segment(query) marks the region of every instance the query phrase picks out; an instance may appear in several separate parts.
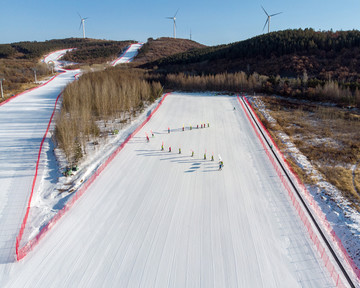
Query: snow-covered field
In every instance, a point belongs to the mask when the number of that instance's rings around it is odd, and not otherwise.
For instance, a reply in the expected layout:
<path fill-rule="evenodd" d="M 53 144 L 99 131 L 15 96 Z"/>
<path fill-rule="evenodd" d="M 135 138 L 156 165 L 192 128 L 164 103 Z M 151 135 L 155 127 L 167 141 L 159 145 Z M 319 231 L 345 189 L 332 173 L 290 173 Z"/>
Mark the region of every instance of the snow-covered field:
<path fill-rule="evenodd" d="M 331 279 L 318 256 L 280 181 L 239 104 L 236 97 L 207 94 L 173 94 L 169 95 L 152 119 L 142 128 L 100 175 L 88 190 L 52 229 L 26 258 L 19 262 L 3 261 L 0 267 L 0 287 L 213 287 L 334 287 Z M 34 165 L 18 159 L 27 159 L 19 155 L 15 164 L 31 178 Z M 4 179 L 13 179 L 8 187 L 25 186 L 25 174 L 20 181 L 1 170 L 1 188 Z M 23 210 L 28 196 L 25 192 L 16 202 L 24 203 L 16 211 Z M 225 165 L 222 171 L 218 171 L 218 154 L 222 157 Z M 148 144 L 144 134 L 149 132 L 154 131 L 154 136 Z M 210 127 L 195 129 L 196 125 L 209 124 Z M 19 142 L 10 141 L 9 149 Z M 2 212 L 0 220 L 0 226 L 6 214 Z M 12 123 L 7 117 L 1 122 Z M 165 151 L 159 150 L 163 142 Z M 44 135 L 31 137 L 36 140 Z M 196 154 L 191 158 L 191 149 Z M 212 154 L 215 159 L 214 163 L 210 159 Z M 8 153 L 9 162 L 13 154 Z M 170 145 L 173 152 L 167 152 Z M 28 148 L 34 154 L 35 148 Z M 11 196 L 9 187 L 7 197 Z M 16 122 L 15 127 L 22 126 Z M 169 126 L 171 133 L 166 132 Z"/>

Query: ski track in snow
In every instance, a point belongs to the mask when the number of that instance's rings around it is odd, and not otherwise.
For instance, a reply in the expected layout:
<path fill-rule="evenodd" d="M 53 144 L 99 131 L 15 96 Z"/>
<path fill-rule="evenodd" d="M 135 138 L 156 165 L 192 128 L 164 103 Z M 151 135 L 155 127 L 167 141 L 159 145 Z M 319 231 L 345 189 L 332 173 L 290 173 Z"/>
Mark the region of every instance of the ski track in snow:
<path fill-rule="evenodd" d="M 117 64 L 127 63 L 131 62 L 137 55 L 138 54 L 138 50 L 142 47 L 144 43 L 138 43 L 134 44 L 131 44 L 121 56 L 117 59 L 111 62 L 111 65 L 114 66 L 119 65 Z"/>
<path fill-rule="evenodd" d="M 332 282 L 316 252 L 279 179 L 235 97 L 204 94 L 184 94 L 174 93 L 166 99 L 155 115 L 135 136 L 115 158 L 74 206 L 56 225 L 23 261 L 16 263 L 5 263 L 0 266 L 0 287 L 334 287 Z M 221 155 L 225 165 L 222 171 L 218 171 L 218 164 L 209 160 L 212 155 Z M 210 127 L 182 131 L 181 127 L 209 122 Z M 154 131 L 155 137 L 146 142 L 145 134 Z M 190 157 L 191 149 L 195 151 L 195 157 Z M 165 151 L 159 151 L 163 141 Z M 208 161 L 202 158 L 206 150 Z M 167 134 L 168 126 L 173 132 Z M 183 154 L 177 153 L 180 146 Z M 170 145 L 173 152 L 167 152 Z"/>
<path fill-rule="evenodd" d="M 61 92 L 65 85 L 73 80 L 75 73 L 80 72 L 73 70 L 58 75 L 48 83 L 40 87 L 24 93 L 16 97 L 0 107 L 0 185 L 1 189 L 0 196 L 0 263 L 6 263 L 15 261 L 15 241 L 25 213 L 30 192 L 33 178 L 40 144 L 46 130 L 51 115 L 54 109 L 55 102 L 57 97 Z M 58 66 L 57 59 L 67 50 L 62 50 L 48 55 L 44 62 L 54 61 Z"/>

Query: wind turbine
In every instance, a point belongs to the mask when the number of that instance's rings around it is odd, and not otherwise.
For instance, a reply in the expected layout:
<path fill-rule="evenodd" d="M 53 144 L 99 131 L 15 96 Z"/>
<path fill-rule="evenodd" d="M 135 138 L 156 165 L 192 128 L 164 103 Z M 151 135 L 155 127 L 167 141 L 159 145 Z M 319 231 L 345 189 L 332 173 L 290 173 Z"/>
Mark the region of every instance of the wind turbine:
<path fill-rule="evenodd" d="M 83 19 L 79 13 L 78 14 L 81 20 L 79 28 L 80 29 L 82 25 L 83 31 L 83 37 L 85 40 L 85 20 L 89 18 L 88 17 L 84 18 Z"/>
<path fill-rule="evenodd" d="M 180 9 L 178 9 L 173 17 L 165 17 L 168 19 L 172 19 L 173 21 L 174 38 L 175 40 L 176 36 L 176 23 L 175 19 L 176 21 L 176 16 L 179 10 Z"/>
<path fill-rule="evenodd" d="M 267 16 L 267 19 L 263 28 L 264 31 L 265 28 L 267 23 L 268 25 L 268 34 L 270 31 L 270 23 L 271 17 L 275 16 L 282 13 L 282 12 L 277 13 L 270 15 L 269 15 L 263 7 L 264 6 L 261 6 L 263 10 Z"/>

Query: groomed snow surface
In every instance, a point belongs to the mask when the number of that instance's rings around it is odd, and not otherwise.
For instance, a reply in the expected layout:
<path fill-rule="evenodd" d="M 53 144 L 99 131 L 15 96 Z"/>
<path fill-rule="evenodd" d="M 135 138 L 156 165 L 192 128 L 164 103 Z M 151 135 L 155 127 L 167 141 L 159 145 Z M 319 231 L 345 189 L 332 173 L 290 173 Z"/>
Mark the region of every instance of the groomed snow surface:
<path fill-rule="evenodd" d="M 279 179 L 239 104 L 236 97 L 205 94 L 173 94 L 169 95 L 152 119 L 144 126 L 107 167 L 78 201 L 52 229 L 26 258 L 19 262 L 0 264 L 0 287 L 335 287 L 330 278 L 311 242 Z M 20 182 L 16 175 L 6 175 L 10 182 L 7 197 L 12 198 L 10 193 Z M 223 160 L 225 165 L 222 171 L 218 170 L 218 154 Z M 28 170 L 23 171 L 31 178 L 33 166 L 24 165 Z M 16 115 L 1 122 L 11 123 L 11 119 L 18 121 L 21 115 Z M 19 154 L 15 163 L 21 167 L 23 157 Z M 0 157 L 11 158 L 12 150 Z M 150 134 L 150 143 L 146 142 L 145 133 Z M 200 128 L 201 124 L 209 123 L 210 127 Z M 11 140 L 8 150 L 17 144 Z M 215 161 L 209 161 L 213 153 Z M 191 149 L 196 154 L 191 158 Z M 160 150 L 163 142 L 165 151 Z M 173 152 L 167 152 L 170 145 Z M 166 132 L 169 126 L 172 133 Z M 155 133 L 151 138 L 150 130 Z"/>
<path fill-rule="evenodd" d="M 144 43 L 137 43 L 135 44 L 131 44 L 121 56 L 117 59 L 112 62 L 111 63 L 112 66 L 116 66 L 116 65 L 124 63 L 128 63 L 132 61 L 137 55 L 138 54 L 138 50 L 142 47 Z"/>

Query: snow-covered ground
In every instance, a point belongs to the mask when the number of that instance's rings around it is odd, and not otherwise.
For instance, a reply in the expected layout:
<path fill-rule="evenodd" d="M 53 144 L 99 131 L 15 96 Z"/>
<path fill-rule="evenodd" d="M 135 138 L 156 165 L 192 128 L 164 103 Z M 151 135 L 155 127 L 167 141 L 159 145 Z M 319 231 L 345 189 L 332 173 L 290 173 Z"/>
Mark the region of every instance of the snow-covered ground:
<path fill-rule="evenodd" d="M 132 139 L 107 167 L 79 200 L 52 229 L 26 258 L 16 264 L 3 261 L 0 267 L 0 287 L 224 287 L 334 287 L 331 279 L 318 256 L 279 179 L 235 97 L 206 94 L 180 94 L 174 93 L 167 98 L 154 116 Z M 17 160 L 19 168 L 35 169 L 33 165 Z M 222 171 L 218 171 L 218 154 L 222 157 L 225 165 Z M 144 136 L 154 131 L 154 136 L 148 144 Z M 202 123 L 211 127 L 195 129 L 196 125 Z M 9 150 L 18 143 L 10 141 Z M 43 165 L 44 174 L 51 165 Z M 159 150 L 163 142 L 166 151 Z M 214 163 L 210 159 L 212 154 L 215 158 Z M 191 158 L 191 149 L 196 154 Z M 167 152 L 170 145 L 173 152 Z M 166 132 L 169 126 L 172 133 Z M 12 180 L 14 175 L 8 175 Z"/>
<path fill-rule="evenodd" d="M 131 44 L 121 56 L 115 60 L 110 63 L 112 64 L 110 65 L 115 66 L 122 63 L 128 63 L 132 61 L 137 55 L 138 54 L 138 50 L 142 47 L 144 43 L 138 43 L 134 44 Z"/>
<path fill-rule="evenodd" d="M 80 71 L 68 71 L 58 75 L 46 84 L 38 88 L 22 94 L 16 97 L 0 107 L 0 185 L 1 189 L 0 194 L 0 263 L 6 263 L 15 261 L 15 240 L 24 217 L 31 189 L 40 144 L 46 130 L 51 115 L 54 109 L 56 99 L 66 84 L 74 80 L 74 75 Z M 56 53 L 47 56 L 47 61 L 56 61 L 60 55 Z"/>
<path fill-rule="evenodd" d="M 94 140 L 89 142 L 86 148 L 87 153 L 85 157 L 80 161 L 77 164 L 79 170 L 72 172 L 73 176 L 65 177 L 62 173 L 69 164 L 60 148 L 54 147 L 51 131 L 45 141 L 41 157 L 40 167 L 42 168 L 41 172 L 37 180 L 37 191 L 34 195 L 32 202 L 28 220 L 20 247 L 23 247 L 28 242 L 38 235 L 42 228 L 70 201 L 79 187 L 91 177 L 101 165 L 103 165 L 113 152 L 123 143 L 127 136 L 133 132 L 146 118 L 150 111 L 154 109 L 158 104 L 160 100 L 148 106 L 143 113 L 132 119 L 131 123 L 123 124 L 125 126 L 115 136 L 108 132 L 107 137 L 95 140 L 99 145 L 93 145 Z M 106 129 L 102 120 L 98 124 L 104 135 L 114 123 L 108 123 Z M 120 127 L 114 125 L 114 129 Z"/>

